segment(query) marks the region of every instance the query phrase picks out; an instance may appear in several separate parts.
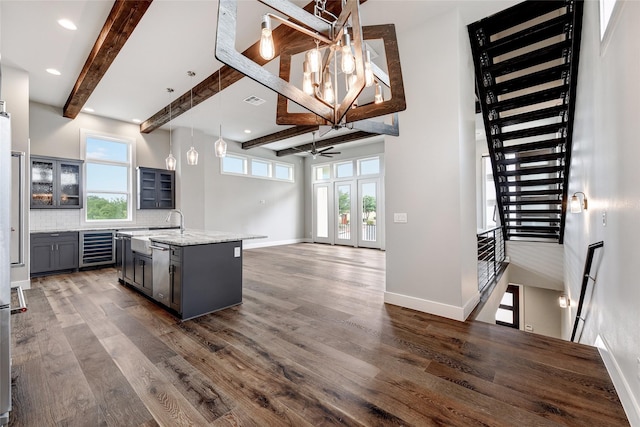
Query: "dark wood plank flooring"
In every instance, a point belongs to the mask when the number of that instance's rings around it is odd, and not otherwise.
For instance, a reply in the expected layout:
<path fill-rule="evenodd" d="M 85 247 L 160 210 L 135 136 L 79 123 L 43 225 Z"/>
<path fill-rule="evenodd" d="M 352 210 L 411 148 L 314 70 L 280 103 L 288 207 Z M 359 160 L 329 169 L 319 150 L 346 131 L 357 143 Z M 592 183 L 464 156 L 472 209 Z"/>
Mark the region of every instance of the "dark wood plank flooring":
<path fill-rule="evenodd" d="M 10 426 L 310 426 L 338 424 L 352 426 L 587 426 L 618 426 L 629 425 L 615 391 L 596 349 L 479 322 L 461 323 L 383 303 L 386 255 L 382 251 L 323 245 L 301 244 L 244 251 L 244 304 L 183 323 L 131 289 L 119 285 L 113 268 L 33 279 L 28 295 L 29 312 L 13 316 L 13 407 Z"/>

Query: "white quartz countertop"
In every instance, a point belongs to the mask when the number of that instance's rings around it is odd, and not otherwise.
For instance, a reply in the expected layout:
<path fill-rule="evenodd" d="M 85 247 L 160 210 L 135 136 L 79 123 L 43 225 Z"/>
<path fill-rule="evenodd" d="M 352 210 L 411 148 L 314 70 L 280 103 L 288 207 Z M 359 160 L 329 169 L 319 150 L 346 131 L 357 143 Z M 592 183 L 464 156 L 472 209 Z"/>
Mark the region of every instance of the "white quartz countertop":
<path fill-rule="evenodd" d="M 179 230 L 161 231 L 163 230 L 150 230 L 124 231 L 117 233 L 120 235 L 147 239 L 153 242 L 161 243 L 178 246 L 186 246 L 212 244 L 225 242 L 246 240 L 253 239 L 267 238 L 269 236 L 249 234 L 206 230 L 197 230 L 187 229 L 182 235 Z"/>

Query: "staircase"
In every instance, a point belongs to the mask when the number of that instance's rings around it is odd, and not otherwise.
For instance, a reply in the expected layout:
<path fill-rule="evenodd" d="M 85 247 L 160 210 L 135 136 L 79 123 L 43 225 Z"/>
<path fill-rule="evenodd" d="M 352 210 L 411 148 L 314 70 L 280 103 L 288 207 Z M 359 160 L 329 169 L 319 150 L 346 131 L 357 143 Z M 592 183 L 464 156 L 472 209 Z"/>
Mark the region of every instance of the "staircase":
<path fill-rule="evenodd" d="M 509 240 L 549 241 L 562 243 L 568 196 L 567 192 L 569 172 L 583 5 L 582 1 L 571 0 L 551 1 L 526 1 L 468 26 L 475 67 L 477 96 L 480 102 L 496 188 L 497 203 L 505 238 Z"/>

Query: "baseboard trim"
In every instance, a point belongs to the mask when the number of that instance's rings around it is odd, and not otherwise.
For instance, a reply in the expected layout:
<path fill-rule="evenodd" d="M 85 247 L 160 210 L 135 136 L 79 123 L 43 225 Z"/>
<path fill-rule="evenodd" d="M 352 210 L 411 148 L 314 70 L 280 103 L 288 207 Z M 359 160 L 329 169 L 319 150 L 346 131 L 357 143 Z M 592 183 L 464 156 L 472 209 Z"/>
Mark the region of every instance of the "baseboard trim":
<path fill-rule="evenodd" d="M 460 307 L 400 294 L 389 292 L 384 292 L 384 302 L 390 304 L 423 312 L 460 321 L 465 321 L 466 317 L 470 314 L 479 299 L 479 294 L 466 303 L 464 307 Z"/>
<path fill-rule="evenodd" d="M 290 239 L 286 240 L 274 241 L 261 242 L 257 242 L 245 240 L 243 243 L 243 249 L 251 249 L 267 247 L 276 246 L 287 245 L 291 244 L 302 243 L 306 241 L 305 239 Z"/>
<path fill-rule="evenodd" d="M 14 287 L 19 286 L 24 290 L 31 289 L 31 283 L 30 279 L 26 279 L 28 280 L 16 281 L 11 282 L 11 287 Z"/>
<path fill-rule="evenodd" d="M 607 370 L 611 378 L 631 426 L 640 426 L 640 405 L 633 394 L 632 390 L 612 352 L 610 351 L 610 347 L 605 338 L 598 334 L 595 345 L 598 349 Z"/>

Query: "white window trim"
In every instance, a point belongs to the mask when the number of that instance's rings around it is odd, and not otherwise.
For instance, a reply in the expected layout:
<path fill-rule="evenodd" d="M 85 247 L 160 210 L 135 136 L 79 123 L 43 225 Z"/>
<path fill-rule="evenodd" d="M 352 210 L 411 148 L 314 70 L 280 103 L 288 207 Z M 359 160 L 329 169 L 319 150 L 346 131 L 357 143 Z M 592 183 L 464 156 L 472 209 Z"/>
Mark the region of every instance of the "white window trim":
<path fill-rule="evenodd" d="M 80 129 L 80 141 L 81 159 L 84 161 L 83 166 L 83 206 L 80 219 L 81 225 L 99 225 L 104 226 L 129 224 L 135 222 L 136 204 L 136 195 L 133 187 L 134 173 L 136 162 L 136 138 L 86 129 Z M 87 185 L 87 163 L 92 161 L 86 158 L 86 140 L 90 137 L 107 140 L 111 140 L 115 142 L 126 143 L 129 145 L 129 161 L 127 181 L 127 189 L 129 202 L 127 207 L 128 211 L 126 219 L 116 220 L 87 220 L 86 215 L 88 190 Z M 119 166 L 123 163 L 104 161 L 94 163 L 107 164 L 113 163 Z"/>

